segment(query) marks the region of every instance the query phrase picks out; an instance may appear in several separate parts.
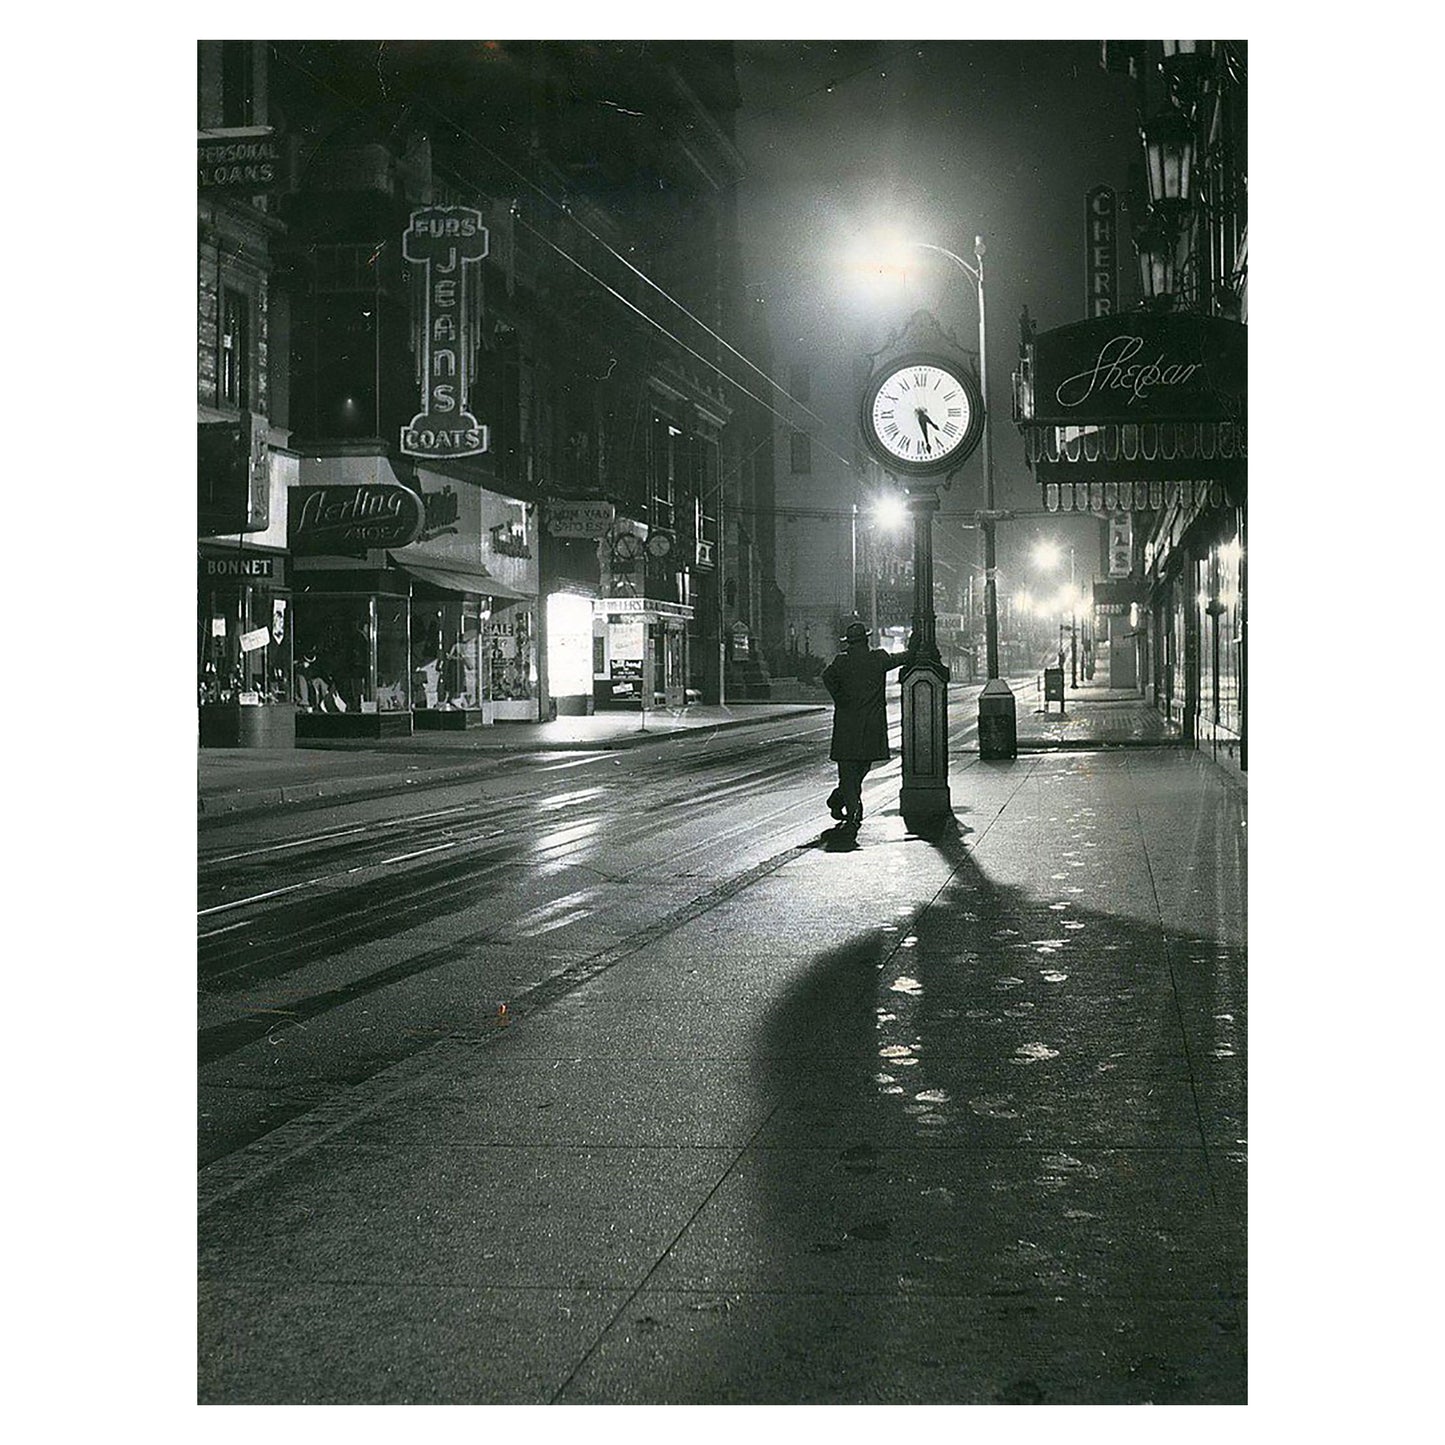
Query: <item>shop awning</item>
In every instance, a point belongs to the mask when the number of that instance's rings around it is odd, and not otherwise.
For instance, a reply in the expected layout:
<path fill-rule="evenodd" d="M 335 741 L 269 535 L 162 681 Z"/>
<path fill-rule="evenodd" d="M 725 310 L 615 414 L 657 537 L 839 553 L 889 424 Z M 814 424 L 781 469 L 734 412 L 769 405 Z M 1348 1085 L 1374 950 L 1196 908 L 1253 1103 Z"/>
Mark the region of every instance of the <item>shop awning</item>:
<path fill-rule="evenodd" d="M 1247 369 L 1247 328 L 1236 322 L 1201 315 L 1128 313 L 1088 320 L 1029 335 L 1025 340 L 1018 377 L 1016 420 L 1023 424 L 1092 429 L 1112 422 L 1123 428 L 1165 422 L 1243 423 L 1246 419 Z"/>
<path fill-rule="evenodd" d="M 609 597 L 595 599 L 593 603 L 594 615 L 611 618 L 636 617 L 649 622 L 668 621 L 690 621 L 694 615 L 693 605 L 642 597 Z"/>
<path fill-rule="evenodd" d="M 1026 457 L 1050 511 L 1156 510 L 1177 498 L 1187 506 L 1197 499 L 1216 506 L 1243 487 L 1247 473 L 1247 328 L 1236 322 L 1202 315 L 1132 313 L 1092 319 L 1025 336 L 1015 387 L 1015 419 L 1021 430 Z"/>
<path fill-rule="evenodd" d="M 513 600 L 526 600 L 530 595 L 492 576 L 485 567 L 458 559 L 440 559 L 428 555 L 424 560 L 393 551 L 391 559 L 412 577 L 433 586 L 457 592 Z"/>

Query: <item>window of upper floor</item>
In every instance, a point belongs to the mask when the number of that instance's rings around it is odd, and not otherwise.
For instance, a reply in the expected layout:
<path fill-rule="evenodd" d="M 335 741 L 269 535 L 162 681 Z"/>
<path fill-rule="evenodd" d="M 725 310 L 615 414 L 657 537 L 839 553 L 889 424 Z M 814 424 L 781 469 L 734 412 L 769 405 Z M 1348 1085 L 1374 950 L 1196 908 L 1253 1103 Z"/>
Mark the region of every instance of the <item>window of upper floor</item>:
<path fill-rule="evenodd" d="M 221 43 L 221 123 L 223 127 L 241 127 L 255 124 L 256 102 L 255 41 L 225 41 Z"/>
<path fill-rule="evenodd" d="M 218 400 L 220 404 L 243 410 L 250 408 L 252 393 L 251 379 L 252 361 L 251 354 L 253 301 L 246 291 L 224 285 L 221 289 L 217 379 Z"/>

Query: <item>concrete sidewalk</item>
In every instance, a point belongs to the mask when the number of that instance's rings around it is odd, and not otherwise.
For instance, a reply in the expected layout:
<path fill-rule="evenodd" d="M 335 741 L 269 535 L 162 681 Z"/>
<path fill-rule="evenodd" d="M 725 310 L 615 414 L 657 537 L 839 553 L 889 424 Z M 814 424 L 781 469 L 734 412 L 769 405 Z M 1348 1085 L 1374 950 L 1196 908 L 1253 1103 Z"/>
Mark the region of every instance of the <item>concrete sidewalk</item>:
<path fill-rule="evenodd" d="M 858 842 L 831 833 L 782 839 L 773 859 L 605 953 L 569 966 L 496 1017 L 412 1056 L 200 1173 L 200 1400 L 215 1403 L 1237 1403 L 1245 1402 L 1245 793 L 1193 750 L 1162 748 L 1023 755 L 1011 763 L 958 762 L 957 826 L 920 838 L 896 816 L 896 782 L 873 785 Z M 459 940 L 476 936 L 476 917 L 450 919 Z"/>
<path fill-rule="evenodd" d="M 1019 748 L 1090 746 L 1153 746 L 1176 742 L 1180 739 L 1179 725 L 1168 722 L 1136 689 L 1113 689 L 1102 672 L 1096 681 L 1081 682 L 1074 688 L 1065 680 L 1065 703 L 1044 703 L 1041 672 L 1031 678 L 1010 680 L 1015 692 Z"/>
<path fill-rule="evenodd" d="M 461 732 L 420 732 L 408 737 L 377 740 L 307 741 L 294 749 L 201 748 L 198 753 L 198 804 L 202 817 L 343 797 L 355 798 L 466 779 L 508 754 L 550 751 L 619 750 L 652 744 L 676 736 L 737 728 L 817 712 L 820 706 L 759 703 L 653 711 L 647 713 L 606 712 L 588 716 L 562 717 L 546 723 L 507 723 Z"/>
<path fill-rule="evenodd" d="M 647 713 L 607 712 L 534 724 L 509 723 L 457 733 L 426 732 L 399 739 L 307 742 L 292 750 L 203 748 L 198 753 L 198 811 L 205 818 L 346 797 L 357 798 L 463 780 L 494 765 L 499 755 L 556 750 L 617 750 L 649 745 L 680 735 L 737 728 L 829 709 L 825 696 L 815 703 L 743 703 Z M 1050 747 L 1155 745 L 1177 740 L 1178 734 L 1138 693 L 1089 684 L 1069 691 L 1063 716 L 1055 703 L 1044 713 L 1038 677 L 1010 679 L 1015 691 L 1019 747 L 1024 751 Z M 955 722 L 971 707 L 978 684 L 957 684 L 950 690 Z M 975 736 L 958 749 L 962 757 L 978 749 Z"/>

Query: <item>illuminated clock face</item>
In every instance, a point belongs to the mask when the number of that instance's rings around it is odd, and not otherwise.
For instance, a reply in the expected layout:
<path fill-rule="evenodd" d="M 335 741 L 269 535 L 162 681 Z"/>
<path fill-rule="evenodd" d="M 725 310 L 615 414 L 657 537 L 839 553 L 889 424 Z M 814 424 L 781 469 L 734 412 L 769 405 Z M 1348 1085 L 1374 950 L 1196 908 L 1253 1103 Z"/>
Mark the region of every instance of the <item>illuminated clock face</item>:
<path fill-rule="evenodd" d="M 870 446 L 889 469 L 914 476 L 950 470 L 971 454 L 979 438 L 983 407 L 977 386 L 967 374 L 937 358 L 914 357 L 890 365 L 886 372 L 871 383 L 864 397 L 862 424 Z"/>

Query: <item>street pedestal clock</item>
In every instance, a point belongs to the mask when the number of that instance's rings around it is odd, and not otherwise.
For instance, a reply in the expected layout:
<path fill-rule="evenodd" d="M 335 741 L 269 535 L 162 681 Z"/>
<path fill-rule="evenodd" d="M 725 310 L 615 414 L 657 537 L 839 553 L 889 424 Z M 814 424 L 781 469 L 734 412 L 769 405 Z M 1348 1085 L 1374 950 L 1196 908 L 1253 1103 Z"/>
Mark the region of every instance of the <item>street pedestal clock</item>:
<path fill-rule="evenodd" d="M 942 477 L 955 471 L 976 448 L 982 433 L 983 403 L 977 383 L 958 363 L 930 353 L 913 353 L 886 364 L 869 383 L 864 393 L 861 422 L 866 443 L 886 470 L 904 480 Z"/>
<path fill-rule="evenodd" d="M 960 360 L 941 349 L 898 351 L 876 366 L 861 398 L 860 425 L 865 444 L 884 469 L 903 484 L 914 529 L 914 597 L 911 644 L 916 660 L 902 671 L 902 787 L 899 806 L 906 821 L 950 814 L 947 743 L 947 689 L 950 673 L 937 648 L 933 590 L 932 520 L 939 507 L 938 492 L 976 449 L 983 434 L 984 402 L 978 383 Z M 918 314 L 907 329 L 930 325 L 941 341 L 942 331 L 930 315 Z"/>

